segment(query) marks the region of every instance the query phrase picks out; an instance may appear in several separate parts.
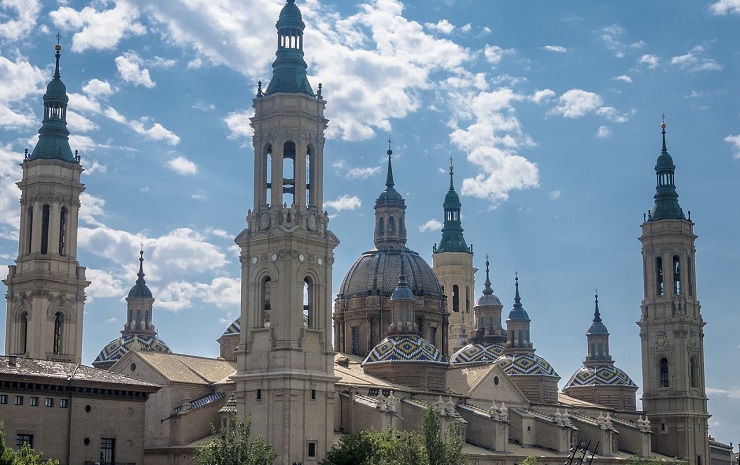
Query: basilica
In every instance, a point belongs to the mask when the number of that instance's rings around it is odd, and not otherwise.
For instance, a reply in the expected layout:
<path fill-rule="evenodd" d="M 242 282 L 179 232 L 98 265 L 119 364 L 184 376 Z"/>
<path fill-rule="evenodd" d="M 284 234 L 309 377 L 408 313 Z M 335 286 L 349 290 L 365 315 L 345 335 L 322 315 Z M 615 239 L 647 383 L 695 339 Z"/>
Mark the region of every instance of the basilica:
<path fill-rule="evenodd" d="M 641 226 L 644 292 L 638 324 L 642 349 L 641 409 L 636 401 L 637 383 L 610 355 L 609 334 L 595 295 L 593 320 L 583 322 L 585 341 L 583 366 L 563 379 L 532 341 L 524 287 L 516 276 L 514 302 L 502 302 L 493 291 L 488 257 L 482 291 L 476 291 L 473 248 L 465 241 L 453 166 L 449 166 L 449 189 L 439 192 L 444 218 L 440 241 L 432 248 L 432 266 L 407 244 L 406 201 L 395 187 L 390 146 L 385 180 L 374 206 L 374 230 L 367 249 L 343 275 L 337 295 L 333 293 L 334 250 L 341 240 L 331 232 L 328 215 L 323 210 L 323 159 L 327 121 L 321 84 L 314 90 L 307 77 L 302 15 L 294 0 L 287 0 L 276 23 L 278 47 L 268 87 L 259 86 L 253 99 L 253 204 L 248 208 L 245 229 L 236 237 L 241 267 L 241 315 L 218 336 L 220 358 L 173 353 L 154 326 L 155 297 L 145 282 L 145 250 L 139 251 L 137 276 L 126 298 L 126 321 L 120 334 L 100 350 L 91 368 L 81 364 L 85 290 L 90 283 L 76 258 L 81 164 L 69 144 L 66 116 L 68 99 L 60 73 L 60 45 L 56 45 L 56 70 L 43 98 L 44 113 L 37 145 L 23 160 L 18 256 L 7 275 L 6 355 L 0 358 L 0 413 L 10 445 L 27 443 L 64 465 L 87 463 L 192 464 L 194 451 L 235 417 L 252 416 L 252 434 L 262 436 L 275 448 L 278 464 L 317 464 L 343 435 L 366 429 L 420 430 L 423 412 L 432 407 L 444 426 L 457 425 L 470 464 L 514 465 L 533 455 L 543 464 L 563 464 L 578 454 L 600 464 L 626 463 L 632 456 L 698 465 L 729 465 L 732 448 L 709 438 L 704 369 L 703 320 L 696 290 L 694 223 L 682 213 L 674 180 L 676 166 L 667 148 L 665 122 L 657 161 L 654 205 Z"/>

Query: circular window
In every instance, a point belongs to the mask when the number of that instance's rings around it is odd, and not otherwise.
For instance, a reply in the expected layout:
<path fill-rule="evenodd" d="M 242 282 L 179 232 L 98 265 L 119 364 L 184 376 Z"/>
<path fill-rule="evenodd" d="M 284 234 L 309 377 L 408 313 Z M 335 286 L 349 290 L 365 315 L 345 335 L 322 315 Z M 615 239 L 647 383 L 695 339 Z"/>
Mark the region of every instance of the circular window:
<path fill-rule="evenodd" d="M 131 371 L 135 371 L 136 369 L 136 363 L 131 363 L 130 365 L 130 369 Z"/>
<path fill-rule="evenodd" d="M 91 410 L 91 407 L 89 404 L 85 406 L 85 410 L 88 414 Z"/>
<path fill-rule="evenodd" d="M 494 379 L 494 384 L 497 385 L 499 384 L 499 380 L 500 381 L 498 376 L 495 376 Z"/>

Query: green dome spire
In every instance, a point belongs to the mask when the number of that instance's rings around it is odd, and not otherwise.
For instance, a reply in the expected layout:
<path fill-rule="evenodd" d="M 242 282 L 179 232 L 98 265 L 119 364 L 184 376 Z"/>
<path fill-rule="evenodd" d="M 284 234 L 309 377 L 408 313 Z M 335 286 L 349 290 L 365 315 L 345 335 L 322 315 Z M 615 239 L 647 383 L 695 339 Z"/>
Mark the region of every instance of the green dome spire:
<path fill-rule="evenodd" d="M 469 248 L 466 243 L 463 234 L 463 229 L 461 225 L 461 214 L 460 216 L 461 205 L 459 197 L 454 188 L 454 183 L 453 179 L 454 171 L 451 158 L 450 161 L 449 172 L 450 178 L 450 186 L 445 198 L 443 205 L 445 216 L 444 225 L 442 229 L 442 238 L 438 247 L 433 248 L 433 253 L 456 252 L 472 253 L 472 246 Z"/>
<path fill-rule="evenodd" d="M 307 65 L 304 59 L 303 44 L 303 32 L 305 27 L 300 10 L 295 4 L 295 0 L 287 0 L 279 16 L 276 26 L 278 37 L 278 46 L 276 54 L 276 59 L 273 64 L 273 76 L 264 95 L 280 92 L 303 93 L 313 96 L 314 94 L 307 78 Z"/>
<path fill-rule="evenodd" d="M 39 139 L 33 151 L 27 160 L 42 159 L 55 159 L 75 163 L 79 163 L 79 158 L 73 154 L 69 144 L 69 132 L 67 128 L 66 115 L 67 106 L 69 99 L 66 93 L 66 87 L 60 78 L 60 55 L 61 45 L 57 44 L 55 56 L 56 61 L 53 79 L 47 86 L 47 90 L 43 97 L 44 105 L 44 114 L 42 126 L 39 130 Z"/>
<path fill-rule="evenodd" d="M 650 213 L 649 220 L 676 219 L 686 219 L 682 210 L 678 202 L 678 195 L 675 188 L 674 179 L 675 166 L 671 157 L 666 148 L 666 125 L 664 121 L 661 125 L 662 131 L 662 149 L 655 166 L 657 181 L 654 207 Z"/>

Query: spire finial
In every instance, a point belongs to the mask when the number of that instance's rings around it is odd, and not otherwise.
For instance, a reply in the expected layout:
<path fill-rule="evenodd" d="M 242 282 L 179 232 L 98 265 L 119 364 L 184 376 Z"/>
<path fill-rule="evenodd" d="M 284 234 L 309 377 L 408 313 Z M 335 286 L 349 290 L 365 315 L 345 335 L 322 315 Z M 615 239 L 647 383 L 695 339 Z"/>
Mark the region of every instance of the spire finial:
<path fill-rule="evenodd" d="M 143 284 L 145 284 L 144 277 L 145 275 L 143 271 L 143 260 L 144 262 L 143 255 L 143 245 L 142 243 L 140 250 L 140 256 L 139 260 L 140 262 L 140 266 L 138 274 L 137 285 L 140 281 Z"/>
<path fill-rule="evenodd" d="M 661 115 L 662 119 L 661 127 L 662 129 L 662 148 L 661 152 L 663 153 L 667 153 L 666 138 L 666 130 L 665 115 L 664 113 Z"/>
<path fill-rule="evenodd" d="M 387 151 L 388 159 L 388 166 L 386 186 L 388 189 L 392 189 L 394 185 L 391 158 L 392 154 L 391 145 L 392 143 L 390 135 L 387 142 L 389 147 Z"/>
<path fill-rule="evenodd" d="M 593 323 L 598 323 L 602 322 L 600 315 L 600 313 L 598 303 L 598 290 L 596 290 L 595 293 L 595 310 Z"/>
<path fill-rule="evenodd" d="M 450 177 L 450 191 L 454 191 L 453 178 L 454 167 L 453 163 L 453 159 L 454 158 L 450 157 L 450 163 L 449 167 Z"/>
<path fill-rule="evenodd" d="M 493 291 L 491 287 L 491 283 L 489 275 L 489 256 L 487 253 L 486 258 L 486 277 L 485 286 L 483 292 L 484 295 L 492 295 Z"/>
<path fill-rule="evenodd" d="M 520 303 L 519 285 L 518 280 L 518 272 L 519 271 L 515 272 L 515 290 L 516 288 L 515 297 L 515 303 L 518 304 Z"/>
<path fill-rule="evenodd" d="M 61 47 L 60 42 L 61 36 L 58 32 L 56 35 L 57 40 L 57 44 L 55 46 L 56 53 L 55 54 L 55 58 L 56 60 L 54 77 L 55 81 L 60 79 L 60 53 Z"/>

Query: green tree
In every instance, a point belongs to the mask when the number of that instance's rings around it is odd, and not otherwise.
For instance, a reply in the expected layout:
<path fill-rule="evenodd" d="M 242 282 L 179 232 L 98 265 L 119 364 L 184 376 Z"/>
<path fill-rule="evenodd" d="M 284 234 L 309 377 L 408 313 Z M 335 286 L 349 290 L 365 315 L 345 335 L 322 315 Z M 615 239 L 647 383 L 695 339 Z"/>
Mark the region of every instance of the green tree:
<path fill-rule="evenodd" d="M 529 456 L 522 460 L 521 465 L 537 465 L 537 457 L 533 456 Z"/>
<path fill-rule="evenodd" d="M 249 439 L 251 428 L 251 419 L 248 415 L 243 421 L 234 422 L 231 428 L 220 430 L 216 437 L 199 448 L 195 455 L 196 462 L 200 465 L 272 465 L 277 456 L 272 446 L 259 436 L 250 441 Z"/>
<path fill-rule="evenodd" d="M 47 460 L 41 460 L 41 454 L 37 454 L 31 446 L 27 443 L 23 444 L 21 450 L 17 452 L 6 446 L 3 428 L 3 422 L 0 420 L 0 465 L 58 465 L 60 461 L 51 459 Z"/>
<path fill-rule="evenodd" d="M 446 431 L 442 431 L 439 418 L 434 408 L 430 406 L 425 411 L 423 415 L 422 426 L 422 434 L 423 438 L 429 458 L 429 465 L 460 465 L 467 464 L 467 459 L 462 451 L 464 442 L 460 435 L 460 426 L 459 422 L 453 421 L 451 426 Z"/>
<path fill-rule="evenodd" d="M 323 465 L 425 465 L 429 463 L 426 450 L 420 436 L 415 432 L 397 431 L 390 428 L 380 432 L 371 428 L 341 438 L 340 443 L 332 448 L 322 462 Z"/>

